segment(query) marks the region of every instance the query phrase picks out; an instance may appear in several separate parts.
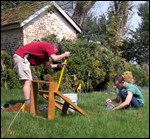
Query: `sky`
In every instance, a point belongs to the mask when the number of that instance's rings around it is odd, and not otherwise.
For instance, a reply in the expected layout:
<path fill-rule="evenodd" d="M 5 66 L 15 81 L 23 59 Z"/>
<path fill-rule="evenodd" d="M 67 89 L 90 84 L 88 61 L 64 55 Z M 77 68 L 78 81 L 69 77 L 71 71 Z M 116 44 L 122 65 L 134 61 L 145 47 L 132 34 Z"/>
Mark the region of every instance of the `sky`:
<path fill-rule="evenodd" d="M 139 23 L 141 23 L 141 19 L 138 15 L 137 13 L 138 9 L 137 10 L 138 5 L 145 2 L 146 1 L 133 1 L 133 4 L 134 6 L 132 14 L 134 15 L 130 16 L 129 15 L 129 19 L 127 25 L 129 25 L 130 29 L 135 30 L 137 28 L 138 28 Z M 91 11 L 92 11 L 92 13 L 98 17 L 99 15 L 106 14 L 108 6 L 109 6 L 110 1 L 97 1 L 93 7 Z"/>

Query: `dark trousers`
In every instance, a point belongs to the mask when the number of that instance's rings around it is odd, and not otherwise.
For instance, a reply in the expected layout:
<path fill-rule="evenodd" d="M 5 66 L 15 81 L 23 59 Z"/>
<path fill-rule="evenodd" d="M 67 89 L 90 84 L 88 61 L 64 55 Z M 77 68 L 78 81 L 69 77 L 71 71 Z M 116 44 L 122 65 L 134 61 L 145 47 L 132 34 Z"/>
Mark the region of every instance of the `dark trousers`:
<path fill-rule="evenodd" d="M 133 96 L 131 101 L 130 105 L 136 108 L 139 108 L 143 106 L 144 105 L 140 104 L 138 100 Z M 121 92 L 121 96 L 122 102 L 124 102 L 127 96 L 127 90 L 126 89 L 122 89 Z"/>

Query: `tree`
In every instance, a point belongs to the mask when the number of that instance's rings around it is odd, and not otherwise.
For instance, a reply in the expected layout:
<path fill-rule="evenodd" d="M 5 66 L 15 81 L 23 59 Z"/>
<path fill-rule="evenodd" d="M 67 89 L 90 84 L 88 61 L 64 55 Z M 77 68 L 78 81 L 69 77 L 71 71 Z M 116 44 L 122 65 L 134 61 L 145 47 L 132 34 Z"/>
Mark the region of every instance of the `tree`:
<path fill-rule="evenodd" d="M 138 9 L 138 14 L 141 18 L 142 21 L 138 28 L 134 31 L 131 30 L 130 32 L 132 36 L 132 38 L 128 38 L 126 42 L 124 44 L 122 48 L 121 48 L 123 52 L 122 51 L 122 56 L 128 60 L 128 61 L 133 60 L 131 61 L 136 60 L 136 61 L 138 64 L 147 63 L 149 66 L 149 1 L 148 1 L 143 4 L 140 4 L 139 8 Z"/>
<path fill-rule="evenodd" d="M 118 46 L 121 46 L 122 44 L 123 38 L 125 34 L 126 30 L 125 32 L 125 28 L 127 21 L 128 17 L 129 9 L 131 9 L 131 7 L 129 7 L 129 1 L 113 1 L 111 6 L 109 8 L 108 15 L 109 21 L 107 29 L 107 37 L 106 35 L 107 41 L 107 45 L 110 46 L 115 53 L 118 53 Z"/>
<path fill-rule="evenodd" d="M 107 25 L 108 20 L 107 22 L 106 17 L 104 14 L 99 17 L 100 18 L 94 17 L 94 15 L 93 14 L 89 14 L 86 19 L 82 28 L 81 38 L 82 37 L 88 39 L 86 40 L 98 41 L 102 44 L 104 44 L 105 40 L 105 37 Z"/>
<path fill-rule="evenodd" d="M 76 5 L 74 9 L 74 11 L 72 17 L 74 21 L 76 21 L 82 28 L 85 18 L 86 20 L 87 14 L 90 9 L 95 3 L 97 1 L 76 1 Z"/>

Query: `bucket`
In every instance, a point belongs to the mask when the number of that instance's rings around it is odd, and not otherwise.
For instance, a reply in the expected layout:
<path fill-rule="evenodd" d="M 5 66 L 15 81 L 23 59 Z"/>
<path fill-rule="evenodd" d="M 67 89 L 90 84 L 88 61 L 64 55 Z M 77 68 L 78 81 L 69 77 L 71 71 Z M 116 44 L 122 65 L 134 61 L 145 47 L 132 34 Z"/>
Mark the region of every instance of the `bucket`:
<path fill-rule="evenodd" d="M 77 99 L 77 94 L 73 93 L 68 93 L 66 94 L 62 94 L 67 97 L 72 101 L 70 102 L 75 103 L 73 104 L 77 105 L 77 101 L 78 97 Z M 70 108 L 68 108 L 67 113 L 71 112 L 75 112 L 76 111 Z M 61 97 L 61 102 L 64 103 L 64 101 Z"/>

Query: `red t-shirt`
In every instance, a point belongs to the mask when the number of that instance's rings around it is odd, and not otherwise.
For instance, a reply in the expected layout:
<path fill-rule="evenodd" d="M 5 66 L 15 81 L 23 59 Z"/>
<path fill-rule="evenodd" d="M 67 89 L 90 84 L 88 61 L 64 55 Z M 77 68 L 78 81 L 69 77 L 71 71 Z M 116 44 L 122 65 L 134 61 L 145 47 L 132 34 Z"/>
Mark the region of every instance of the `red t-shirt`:
<path fill-rule="evenodd" d="M 53 45 L 47 42 L 32 42 L 30 43 L 25 45 L 18 48 L 15 53 L 16 54 L 22 57 L 23 59 L 25 55 L 28 54 L 29 54 L 30 58 L 29 61 L 32 66 L 37 66 L 46 62 L 49 61 L 49 57 L 53 54 L 55 54 L 54 48 Z"/>

